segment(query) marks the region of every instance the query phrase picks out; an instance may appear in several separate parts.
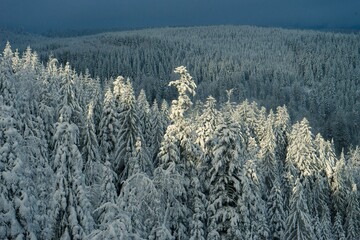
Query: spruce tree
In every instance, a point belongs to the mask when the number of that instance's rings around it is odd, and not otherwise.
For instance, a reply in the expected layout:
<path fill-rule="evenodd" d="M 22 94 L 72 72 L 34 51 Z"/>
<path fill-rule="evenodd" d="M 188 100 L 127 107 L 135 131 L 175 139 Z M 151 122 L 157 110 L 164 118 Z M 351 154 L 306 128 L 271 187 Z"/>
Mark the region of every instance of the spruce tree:
<path fill-rule="evenodd" d="M 223 238 L 234 239 L 241 239 L 240 224 L 240 218 L 241 218 L 238 204 L 241 193 L 241 182 L 239 178 L 241 171 L 241 167 L 244 161 L 243 146 L 239 137 L 240 133 L 237 125 L 228 118 L 225 118 L 224 122 L 218 125 L 215 132 L 211 151 L 212 153 L 211 168 L 208 174 L 209 182 L 208 186 L 209 196 L 207 211 L 208 219 L 208 238 L 213 239 L 219 239 Z"/>
<path fill-rule="evenodd" d="M 84 175 L 82 171 L 83 167 L 83 159 L 78 147 L 78 143 L 79 130 L 75 122 L 79 120 L 79 111 L 73 111 L 78 108 L 77 98 L 73 88 L 74 83 L 70 77 L 65 77 L 62 82 L 61 91 L 63 98 L 59 115 L 59 119 L 56 125 L 56 131 L 54 137 L 55 146 L 54 159 L 55 184 L 53 198 L 53 217 L 54 221 L 53 230 L 54 238 L 75 239 L 79 239 L 83 238 L 93 230 L 94 223 L 90 212 L 91 206 L 86 194 Z"/>
<path fill-rule="evenodd" d="M 248 160 L 245 164 L 240 175 L 241 179 L 242 191 L 240 199 L 239 204 L 242 208 L 247 208 L 247 212 L 243 215 L 242 223 L 246 223 L 242 226 L 244 231 L 243 234 L 245 238 L 254 239 L 267 239 L 269 235 L 269 230 L 267 225 L 266 212 L 266 203 L 261 197 L 261 187 L 257 171 L 255 162 L 252 160 Z"/>
<path fill-rule="evenodd" d="M 151 143 L 151 119 L 150 121 L 151 115 L 150 106 L 147 100 L 146 95 L 144 90 L 142 89 L 140 92 L 136 101 L 138 106 L 138 110 L 139 120 L 140 130 L 144 140 L 144 145 L 147 149 L 150 147 Z"/>
<path fill-rule="evenodd" d="M 99 127 L 99 136 L 98 136 L 100 148 L 100 152 L 103 162 L 109 161 L 114 164 L 113 156 L 117 140 L 117 134 L 116 136 L 118 125 L 118 120 L 115 108 L 115 104 L 113 95 L 110 87 L 106 92 L 104 100 L 103 107 L 102 115 Z"/>
<path fill-rule="evenodd" d="M 268 206 L 268 211 L 269 217 L 268 215 L 269 220 L 270 236 L 273 239 L 280 240 L 284 238 L 285 226 L 285 218 L 286 220 L 285 208 L 283 199 L 283 195 L 279 179 L 279 176 L 276 176 L 271 190 L 270 189 L 270 194 L 267 202 Z"/>
<path fill-rule="evenodd" d="M 219 117 L 220 113 L 216 108 L 216 101 L 212 96 L 208 97 L 206 102 L 204 106 L 204 112 L 199 116 L 197 120 L 197 124 L 198 126 L 196 131 L 197 135 L 196 143 L 198 144 L 203 151 L 205 151 L 205 147 L 207 142 L 213 138 L 213 134 L 217 125 L 219 124 Z"/>
<path fill-rule="evenodd" d="M 118 175 L 118 179 L 117 188 L 119 192 L 123 181 L 124 181 L 129 177 L 130 161 L 131 156 L 136 150 L 136 142 L 138 138 L 143 142 L 143 138 L 140 129 L 138 114 L 138 111 L 132 86 L 129 80 L 124 87 L 122 94 L 123 103 L 120 114 L 118 119 L 120 128 L 117 139 L 116 151 L 114 156 L 114 170 Z"/>
<path fill-rule="evenodd" d="M 158 160 L 157 156 L 159 152 L 159 150 L 165 131 L 164 123 L 162 114 L 158 108 L 158 105 L 156 100 L 155 100 L 152 107 L 151 112 L 150 118 L 151 134 L 151 139 L 150 144 L 151 142 L 150 152 L 150 156 L 153 162 L 155 168 L 158 164 Z"/>
<path fill-rule="evenodd" d="M 360 215 L 360 211 L 359 198 L 356 184 L 352 184 L 351 192 L 348 194 L 347 199 L 346 215 L 345 220 L 345 225 L 344 225 L 346 232 L 346 238 L 350 240 L 354 240 L 358 238 L 359 237 L 360 225 L 360 219 L 359 221 Z"/>
<path fill-rule="evenodd" d="M 100 161 L 99 145 L 97 139 L 95 129 L 93 115 L 94 107 L 93 102 L 90 102 L 88 109 L 86 120 L 85 131 L 84 145 L 83 152 L 84 164 L 83 171 L 85 175 L 85 184 L 88 186 L 92 186 L 99 182 L 101 176 L 99 175 Z"/>
<path fill-rule="evenodd" d="M 300 178 L 296 179 L 290 200 L 289 212 L 288 216 L 286 220 L 285 229 L 285 236 L 284 234 L 285 239 L 289 239 L 304 240 L 313 239 L 315 238 L 314 231 L 312 224 L 312 220 L 307 203 L 307 201 L 304 195 L 303 184 L 300 179 Z"/>

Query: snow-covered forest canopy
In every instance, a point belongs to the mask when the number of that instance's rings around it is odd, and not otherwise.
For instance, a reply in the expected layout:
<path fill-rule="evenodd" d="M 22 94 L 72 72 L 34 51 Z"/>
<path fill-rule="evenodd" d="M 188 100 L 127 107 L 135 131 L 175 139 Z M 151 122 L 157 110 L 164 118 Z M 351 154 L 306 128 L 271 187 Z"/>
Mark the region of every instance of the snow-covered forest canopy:
<path fill-rule="evenodd" d="M 254 239 L 359 239 L 360 225 L 360 196 L 356 188 L 360 183 L 360 148 L 350 143 L 358 143 L 359 101 L 360 37 L 356 34 L 342 34 L 243 27 L 207 27 L 151 30 L 116 33 L 106 33 L 87 37 L 53 39 L 25 36 L 6 44 L 0 58 L 0 239 Z M 24 44 L 31 44 L 32 48 L 24 48 Z"/>
<path fill-rule="evenodd" d="M 135 31 L 104 33 L 96 35 L 70 38 L 50 38 L 35 35 L 0 32 L 0 41 L 3 47 L 8 39 L 21 53 L 29 46 L 37 52 L 42 63 L 46 63 L 51 55 L 64 65 L 69 61 L 79 74 L 88 71 L 93 78 L 99 77 L 102 81 L 110 81 L 120 75 L 131 78 L 134 89 L 137 95 L 141 89 L 145 90 L 149 101 L 165 99 L 169 102 L 176 97 L 176 90 L 167 87 L 170 78 L 174 80 L 173 69 L 178 66 L 186 66 L 198 87 L 194 102 L 198 100 L 205 101 L 210 94 L 222 104 L 226 99 L 225 91 L 234 88 L 233 99 L 237 103 L 245 100 L 254 101 L 268 109 L 274 109 L 278 106 L 286 105 L 291 118 L 295 122 L 307 117 L 315 133 L 320 133 L 328 140 L 334 139 L 337 155 L 343 148 L 347 151 L 351 145 L 360 145 L 360 137 L 357 130 L 360 125 L 360 76 L 360 36 L 357 32 L 347 34 L 326 32 L 290 30 L 271 28 L 263 28 L 244 26 L 214 26 L 207 27 L 148 29 Z"/>

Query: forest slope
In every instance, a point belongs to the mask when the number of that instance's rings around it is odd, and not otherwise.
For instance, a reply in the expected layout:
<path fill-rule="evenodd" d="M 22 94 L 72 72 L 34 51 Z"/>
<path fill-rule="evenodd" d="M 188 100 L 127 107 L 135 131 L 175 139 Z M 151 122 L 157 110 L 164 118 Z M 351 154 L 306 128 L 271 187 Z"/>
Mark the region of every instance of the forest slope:
<path fill-rule="evenodd" d="M 238 102 L 247 99 L 254 100 L 264 107 L 271 108 L 286 104 L 292 119 L 297 120 L 307 117 L 312 125 L 315 132 L 320 132 L 327 139 L 334 139 L 337 152 L 359 143 L 360 135 L 356 134 L 360 121 L 360 38 L 359 34 L 349 34 L 291 30 L 242 26 L 216 26 L 212 27 L 170 28 L 104 33 L 95 35 L 70 38 L 50 38 L 27 35 L 12 37 L 15 45 L 22 49 L 29 45 L 38 53 L 42 61 L 46 62 L 50 53 L 63 64 L 70 62 L 80 72 L 84 72 L 88 69 L 91 76 L 98 77 L 103 80 L 120 75 L 131 77 L 136 93 L 143 87 L 149 99 L 173 99 L 176 92 L 166 87 L 168 80 L 173 78 L 171 71 L 175 66 L 184 65 L 191 72 L 198 86 L 197 99 L 203 100 L 210 94 L 221 102 L 226 99 L 225 90 L 234 88 L 233 99 Z"/>
<path fill-rule="evenodd" d="M 360 150 L 357 146 L 337 157 L 332 142 L 325 140 L 320 134 L 314 135 L 306 118 L 291 124 L 286 106 L 267 109 L 247 100 L 237 104 L 232 101 L 233 90 L 226 91 L 226 101 L 218 104 L 214 97 L 208 96 L 205 103 L 192 104 L 198 89 L 194 79 L 183 65 L 174 69 L 178 79 L 169 82 L 168 86 L 178 91 L 171 103 L 148 102 L 145 91 L 135 94 L 132 82 L 119 75 L 102 90 L 100 80 L 91 78 L 90 74 L 79 74 L 67 63 L 63 66 L 53 57 L 45 64 L 40 63 L 37 54 L 28 48 L 24 53 L 13 52 L 9 42 L 0 57 L 0 239 L 204 239 L 352 239 L 358 239 L 360 230 L 360 208 L 357 187 L 360 183 Z"/>

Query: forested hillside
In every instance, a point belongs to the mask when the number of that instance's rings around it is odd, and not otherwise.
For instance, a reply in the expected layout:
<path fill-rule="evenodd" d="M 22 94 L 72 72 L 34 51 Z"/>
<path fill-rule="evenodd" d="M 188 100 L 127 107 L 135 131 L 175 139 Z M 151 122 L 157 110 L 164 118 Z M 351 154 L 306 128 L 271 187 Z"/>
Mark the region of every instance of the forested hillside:
<path fill-rule="evenodd" d="M 44 64 L 40 63 L 38 54 L 29 48 L 23 54 L 13 50 L 8 42 L 0 58 L 0 239 L 355 239 L 359 239 L 360 225 L 360 208 L 357 187 L 360 183 L 360 148 L 354 147 L 336 157 L 334 142 L 325 140 L 320 134 L 314 136 L 307 118 L 291 122 L 286 105 L 267 109 L 250 100 L 235 101 L 248 96 L 240 84 L 251 88 L 253 71 L 266 72 L 266 64 L 235 65 L 244 71 L 244 81 L 231 82 L 230 78 L 210 81 L 211 67 L 206 72 L 195 67 L 198 62 L 188 63 L 200 79 L 195 80 L 185 66 L 176 67 L 173 80 L 169 78 L 160 96 L 147 97 L 146 91 L 135 91 L 133 86 L 139 79 L 130 80 L 120 76 L 110 79 L 92 78 L 89 72 L 98 71 L 103 68 L 96 67 L 83 74 L 52 57 Z M 296 83 L 295 76 L 290 84 L 299 85 L 299 100 L 287 102 L 294 107 L 306 92 L 313 92 L 312 87 L 325 82 L 310 80 L 311 85 Z M 268 81 L 256 81 L 253 91 L 270 91 Z M 348 61 L 355 66 L 350 70 L 343 68 L 342 75 L 358 70 L 357 57 Z M 350 46 L 341 45 L 339 56 L 345 57 L 347 50 L 359 44 L 355 42 Z M 349 41 L 357 36 L 342 36 L 334 36 L 334 41 Z M 192 104 L 198 91 L 202 94 L 205 103 Z M 326 95 L 335 101 L 341 81 L 337 80 L 334 96 Z M 257 49 L 259 56 L 250 57 L 250 61 L 261 62 L 261 51 Z M 334 57 L 329 53 L 329 61 L 334 63 L 342 57 Z M 161 99 L 162 93 L 174 99 L 170 102 Z M 210 63 L 218 57 L 198 54 L 199 58 L 209 56 Z M 94 55 L 93 63 L 106 59 Z M 294 87 L 289 87 L 289 97 L 293 98 Z M 331 110 L 344 108 L 339 102 Z M 224 89 L 238 83 L 236 90 Z M 288 71 L 292 74 L 291 68 L 284 68 L 277 73 Z M 208 90 L 217 96 L 206 95 Z M 353 84 L 359 75 L 353 75 Z M 174 56 L 179 59 L 188 59 L 181 56 Z M 172 70 L 164 67 L 165 73 Z M 305 102 L 299 109 L 306 108 Z M 235 69 L 228 69 L 230 75 Z M 126 57 L 137 55 L 129 53 Z"/>
<path fill-rule="evenodd" d="M 306 116 L 316 133 L 320 132 L 326 140 L 334 140 L 337 154 L 343 149 L 348 150 L 349 145 L 359 145 L 360 137 L 357 130 L 360 125 L 360 91 L 360 34 L 348 34 L 249 27 L 243 26 L 220 26 L 215 27 L 170 28 L 108 33 L 72 38 L 49 38 L 30 35 L 2 34 L 2 42 L 10 39 L 20 50 L 24 50 L 30 45 L 38 54 L 42 62 L 47 62 L 50 54 L 64 65 L 69 61 L 78 72 L 85 73 L 87 68 L 91 77 L 111 82 L 119 75 L 130 77 L 137 95 L 142 88 L 146 91 L 149 101 L 165 99 L 169 102 L 176 97 L 176 91 L 167 87 L 169 79 L 173 79 L 172 71 L 176 66 L 185 65 L 192 74 L 198 87 L 194 102 L 198 100 L 205 101 L 210 94 L 222 104 L 226 101 L 225 90 L 233 88 L 233 101 L 239 102 L 249 99 L 269 109 L 286 104 L 289 114 L 294 121 L 299 121 Z M 3 39 L 7 35 L 9 39 Z"/>

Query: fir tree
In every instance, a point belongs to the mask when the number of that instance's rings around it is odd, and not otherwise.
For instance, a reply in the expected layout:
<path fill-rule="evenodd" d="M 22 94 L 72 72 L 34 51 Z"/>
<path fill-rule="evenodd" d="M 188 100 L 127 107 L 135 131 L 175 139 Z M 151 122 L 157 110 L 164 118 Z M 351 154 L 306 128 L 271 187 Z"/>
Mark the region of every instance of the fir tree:
<path fill-rule="evenodd" d="M 237 205 L 241 191 L 241 185 L 239 177 L 241 171 L 240 168 L 243 163 L 243 147 L 239 135 L 238 127 L 227 117 L 224 122 L 219 125 L 216 129 L 213 142 L 211 168 L 208 174 L 209 180 L 209 190 L 209 197 L 207 210 L 208 220 L 208 238 L 215 239 L 226 238 L 239 239 L 241 238 L 240 227 L 240 213 Z"/>
<path fill-rule="evenodd" d="M 118 125 L 118 121 L 115 109 L 115 104 L 113 96 L 111 89 L 108 89 L 105 96 L 102 115 L 99 127 L 100 131 L 99 132 L 99 137 L 100 153 L 102 157 L 102 161 L 104 162 L 108 161 L 114 164 L 113 156 L 117 140 L 117 134 L 116 136 Z"/>
<path fill-rule="evenodd" d="M 151 148 L 150 146 L 152 160 L 155 168 L 156 165 L 157 167 L 158 161 L 157 157 L 159 150 L 166 129 L 165 128 L 163 124 L 164 124 L 162 113 L 159 111 L 157 102 L 155 100 L 152 107 L 151 112 L 150 120 L 151 130 Z"/>
<path fill-rule="evenodd" d="M 261 197 L 261 188 L 259 180 L 255 163 L 253 160 L 249 160 L 245 163 L 242 174 L 240 174 L 241 178 L 242 192 L 240 199 L 239 204 L 242 208 L 247 208 L 247 213 L 243 215 L 242 223 L 244 223 L 243 228 L 244 232 L 243 233 L 245 238 L 254 239 L 267 239 L 269 235 L 269 231 L 266 220 L 266 203 Z"/>
<path fill-rule="evenodd" d="M 276 178 L 275 176 L 275 181 L 273 182 L 273 186 L 270 192 L 270 195 L 267 202 L 268 203 L 268 207 L 270 235 L 273 239 L 277 239 L 279 240 L 284 238 L 285 226 L 285 217 L 286 219 L 285 208 L 282 193 L 280 185 L 279 176 L 277 176 Z"/>
<path fill-rule="evenodd" d="M 263 132 L 263 136 L 260 142 L 259 161 L 260 159 L 259 165 L 261 174 L 264 181 L 265 186 L 265 190 L 268 194 L 272 187 L 275 176 L 279 174 L 279 170 L 278 161 L 276 158 L 276 145 L 275 137 L 272 126 L 272 121 L 269 120 L 265 122 L 265 124 Z"/>
<path fill-rule="evenodd" d="M 93 115 L 93 102 L 89 102 L 88 111 L 86 121 L 85 132 L 84 145 L 83 154 L 84 162 L 84 166 L 83 171 L 85 175 L 85 184 L 88 186 L 92 186 L 96 183 L 98 183 L 100 178 L 99 173 L 100 156 L 99 151 L 99 147 L 96 136 Z"/>
<path fill-rule="evenodd" d="M 286 220 L 285 229 L 285 239 L 295 239 L 299 240 L 306 239 L 313 239 L 315 238 L 314 234 L 314 230 L 312 225 L 312 221 L 304 194 L 303 186 L 300 179 L 296 179 L 296 181 L 290 199 L 290 203 L 289 214 Z"/>
<path fill-rule="evenodd" d="M 205 240 L 206 236 L 206 219 L 207 221 L 206 212 L 206 197 L 202 192 L 201 185 L 199 180 L 197 176 L 193 176 L 192 178 L 191 185 L 194 187 L 192 188 L 194 192 L 190 195 L 194 196 L 192 209 L 193 207 L 193 213 L 191 222 L 190 227 L 191 231 L 190 232 L 190 240 L 194 240 L 196 239 L 201 240 Z"/>
<path fill-rule="evenodd" d="M 121 126 L 119 132 L 117 139 L 116 151 L 114 161 L 114 168 L 119 177 L 117 185 L 118 190 L 120 190 L 122 182 L 126 180 L 129 177 L 130 159 L 132 155 L 136 150 L 136 142 L 139 137 L 143 142 L 143 139 L 140 131 L 138 113 L 133 90 L 131 83 L 128 81 L 123 90 L 123 94 L 122 98 L 124 99 L 123 105 L 119 117 L 119 125 Z"/>
<path fill-rule="evenodd" d="M 62 107 L 59 113 L 60 117 L 56 126 L 56 131 L 54 137 L 55 144 L 54 161 L 55 182 L 53 198 L 54 238 L 75 239 L 80 239 L 91 232 L 94 224 L 93 219 L 90 213 L 91 206 L 86 194 L 84 176 L 82 171 L 83 167 L 83 159 L 78 147 L 78 138 L 79 130 L 77 125 L 73 122 L 79 120 L 78 111 L 73 111 L 73 109 L 78 107 L 76 95 L 73 90 L 73 79 L 68 77 L 63 80 L 61 92 L 63 96 Z"/>
<path fill-rule="evenodd" d="M 333 234 L 335 239 L 340 240 L 344 240 L 346 239 L 345 234 L 345 232 L 343 228 L 343 216 L 342 218 L 341 213 L 337 212 L 335 216 L 333 227 Z"/>
<path fill-rule="evenodd" d="M 144 145 L 148 148 L 150 147 L 151 143 L 151 122 L 150 117 L 151 119 L 150 112 L 150 106 L 147 100 L 146 95 L 144 90 L 142 89 L 136 101 L 138 106 L 138 107 L 140 130 L 144 140 Z"/>
<path fill-rule="evenodd" d="M 351 191 L 348 195 L 347 200 L 346 214 L 345 221 L 345 225 L 344 225 L 346 232 L 346 238 L 350 240 L 354 240 L 358 238 L 359 237 L 360 225 L 360 220 L 359 222 L 360 214 L 360 207 L 358 199 L 359 199 L 357 188 L 356 184 L 353 184 L 352 187 Z"/>
<path fill-rule="evenodd" d="M 200 147 L 203 151 L 205 151 L 205 147 L 207 142 L 213 138 L 213 134 L 220 120 L 219 116 L 220 114 L 218 110 L 216 108 L 216 101 L 212 96 L 208 97 L 205 105 L 204 106 L 204 112 L 198 117 L 197 121 L 198 129 L 196 130 L 197 136 L 196 143 L 198 143 Z"/>

